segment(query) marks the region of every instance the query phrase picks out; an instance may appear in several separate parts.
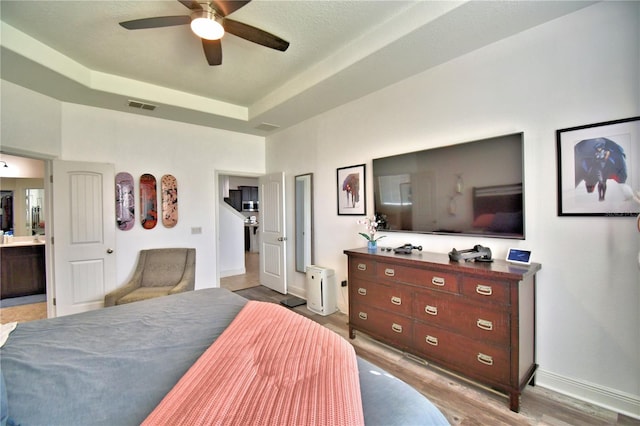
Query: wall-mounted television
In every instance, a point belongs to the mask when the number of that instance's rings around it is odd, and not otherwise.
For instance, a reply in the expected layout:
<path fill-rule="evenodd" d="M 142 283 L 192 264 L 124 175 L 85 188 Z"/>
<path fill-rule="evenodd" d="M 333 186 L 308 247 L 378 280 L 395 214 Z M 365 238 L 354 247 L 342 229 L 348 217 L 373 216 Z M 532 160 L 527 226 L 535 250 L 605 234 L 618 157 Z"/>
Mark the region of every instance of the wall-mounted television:
<path fill-rule="evenodd" d="M 386 157 L 372 160 L 375 212 L 380 221 L 379 230 L 433 234 L 466 235 L 518 239 L 525 239 L 524 220 L 524 197 L 523 132 Z"/>

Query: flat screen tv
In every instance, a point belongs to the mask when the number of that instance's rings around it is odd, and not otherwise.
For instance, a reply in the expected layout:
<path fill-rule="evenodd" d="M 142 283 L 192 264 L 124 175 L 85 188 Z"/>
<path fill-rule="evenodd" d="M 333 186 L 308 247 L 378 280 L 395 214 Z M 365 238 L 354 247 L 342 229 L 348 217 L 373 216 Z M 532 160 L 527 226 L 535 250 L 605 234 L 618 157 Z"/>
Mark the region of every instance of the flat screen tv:
<path fill-rule="evenodd" d="M 507 135 L 386 157 L 373 160 L 373 177 L 375 212 L 380 221 L 379 230 L 433 234 L 464 235 L 518 239 L 524 239 L 523 156 L 523 133 L 516 133 Z"/>

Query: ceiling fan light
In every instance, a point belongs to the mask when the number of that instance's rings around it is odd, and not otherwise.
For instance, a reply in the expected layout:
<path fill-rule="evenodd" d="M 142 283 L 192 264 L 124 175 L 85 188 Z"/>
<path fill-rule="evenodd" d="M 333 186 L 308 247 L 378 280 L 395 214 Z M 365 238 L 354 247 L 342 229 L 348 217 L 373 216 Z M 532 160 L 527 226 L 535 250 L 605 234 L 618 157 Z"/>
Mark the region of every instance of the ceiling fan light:
<path fill-rule="evenodd" d="M 203 10 L 192 14 L 192 20 L 190 25 L 193 32 L 200 37 L 209 40 L 219 40 L 224 34 L 224 29 L 220 23 L 215 20 L 215 14 L 208 11 Z"/>

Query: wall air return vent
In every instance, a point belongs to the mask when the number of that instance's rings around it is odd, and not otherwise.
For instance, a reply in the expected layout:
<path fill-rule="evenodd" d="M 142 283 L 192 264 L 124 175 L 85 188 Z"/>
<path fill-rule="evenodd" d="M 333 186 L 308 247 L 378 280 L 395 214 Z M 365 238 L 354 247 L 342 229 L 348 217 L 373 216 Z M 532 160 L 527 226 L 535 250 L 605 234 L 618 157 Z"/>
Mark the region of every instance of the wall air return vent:
<path fill-rule="evenodd" d="M 134 100 L 130 100 L 129 99 L 128 104 L 129 107 L 143 109 L 153 111 L 156 107 L 155 105 L 149 104 L 139 101 Z"/>

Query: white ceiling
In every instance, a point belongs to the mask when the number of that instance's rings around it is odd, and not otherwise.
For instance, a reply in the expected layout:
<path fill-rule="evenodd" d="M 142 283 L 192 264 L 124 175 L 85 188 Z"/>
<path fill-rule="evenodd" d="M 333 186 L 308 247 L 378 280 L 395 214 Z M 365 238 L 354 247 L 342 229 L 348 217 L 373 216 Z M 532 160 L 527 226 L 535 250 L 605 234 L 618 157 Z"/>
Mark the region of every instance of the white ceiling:
<path fill-rule="evenodd" d="M 254 0 L 228 17 L 262 29 L 291 42 L 287 52 L 279 52 L 227 34 L 222 41 L 223 65 L 211 67 L 206 62 L 199 39 L 185 26 L 129 31 L 117 25 L 121 21 L 158 16 L 189 15 L 190 11 L 176 0 L 162 1 L 125 0 L 109 1 L 92 0 L 68 1 L 1 0 L 1 75 L 4 79 L 61 100 L 266 136 L 277 130 L 263 130 L 263 122 L 284 128 L 483 46 L 589 5 L 587 1 L 455 1 L 353 0 Z M 127 105 L 130 98 L 158 106 L 154 111 L 132 109 Z"/>

